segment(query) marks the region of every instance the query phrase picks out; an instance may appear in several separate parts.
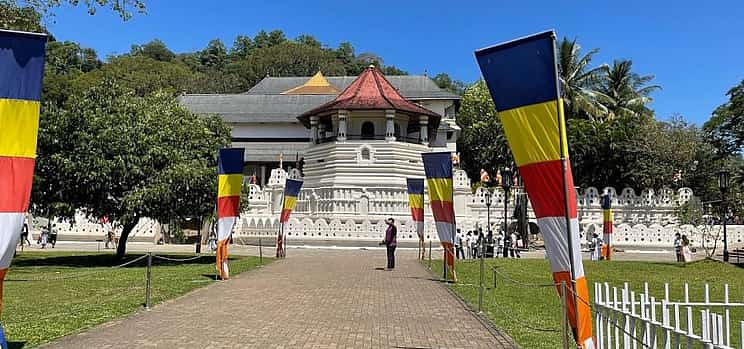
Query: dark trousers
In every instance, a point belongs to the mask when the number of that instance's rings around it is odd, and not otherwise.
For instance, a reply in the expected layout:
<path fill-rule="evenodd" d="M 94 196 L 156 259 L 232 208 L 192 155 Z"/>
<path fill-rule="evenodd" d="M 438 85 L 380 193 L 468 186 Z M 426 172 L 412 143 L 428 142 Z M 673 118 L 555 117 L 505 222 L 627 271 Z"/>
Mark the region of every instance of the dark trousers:
<path fill-rule="evenodd" d="M 456 255 L 457 259 L 465 259 L 465 255 L 464 250 L 462 246 L 457 246 L 456 249 Z"/>
<path fill-rule="evenodd" d="M 387 246 L 387 268 L 392 270 L 395 266 L 395 252 L 396 246 Z"/>

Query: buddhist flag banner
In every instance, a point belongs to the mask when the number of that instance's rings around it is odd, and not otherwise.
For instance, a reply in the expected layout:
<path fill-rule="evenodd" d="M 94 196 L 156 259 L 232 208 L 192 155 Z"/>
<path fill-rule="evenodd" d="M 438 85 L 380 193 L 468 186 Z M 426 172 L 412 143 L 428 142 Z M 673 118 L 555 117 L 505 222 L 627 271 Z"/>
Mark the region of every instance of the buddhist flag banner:
<path fill-rule="evenodd" d="M 568 156 L 563 105 L 559 92 L 555 54 L 555 35 L 553 31 L 548 31 L 476 51 L 475 55 L 503 125 L 505 134 L 532 204 L 540 229 L 544 236 L 546 250 L 555 282 L 564 281 L 572 291 L 566 296 L 569 318 L 577 344 L 583 348 L 594 348 L 587 284 L 581 260 L 575 192 Z"/>
<path fill-rule="evenodd" d="M 44 70 L 46 35 L 40 34 L 0 30 L 0 308 L 2 304 L 2 287 L 4 278 L 11 263 L 29 205 L 35 163 L 42 83 Z M 5 342 L 4 335 L 0 335 L 3 345 Z"/>
<path fill-rule="evenodd" d="M 610 260 L 612 251 L 611 249 L 613 229 L 613 215 L 611 207 L 611 197 L 609 193 L 605 193 L 601 199 L 601 206 L 603 210 L 603 243 L 602 247 L 601 254 L 604 260 Z"/>
<path fill-rule="evenodd" d="M 218 223 L 217 230 L 217 239 L 216 264 L 217 270 L 221 279 L 226 281 L 229 277 L 228 256 L 228 246 L 229 240 L 233 227 L 239 216 L 239 208 L 243 174 L 244 148 L 225 148 L 219 149 L 218 158 L 218 189 L 217 212 Z"/>
<path fill-rule="evenodd" d="M 280 216 L 280 230 L 277 237 L 277 257 L 285 257 L 286 253 L 286 236 L 284 230 L 284 225 L 288 222 L 290 215 L 296 204 L 303 182 L 303 181 L 291 179 L 287 179 L 283 199 L 282 210 Z"/>
<path fill-rule="evenodd" d="M 412 219 L 416 226 L 416 231 L 420 239 L 423 238 L 424 228 L 424 179 L 416 178 L 407 178 L 407 184 L 409 203 L 410 211 L 411 209 Z"/>
<path fill-rule="evenodd" d="M 432 153 L 422 153 L 422 157 L 428 186 L 430 205 L 437 229 L 439 239 L 445 251 L 445 261 L 448 273 L 445 277 L 449 280 L 456 281 L 456 276 L 454 268 L 454 249 L 455 219 L 453 201 L 453 175 L 451 157 L 451 152 L 434 152 Z"/>

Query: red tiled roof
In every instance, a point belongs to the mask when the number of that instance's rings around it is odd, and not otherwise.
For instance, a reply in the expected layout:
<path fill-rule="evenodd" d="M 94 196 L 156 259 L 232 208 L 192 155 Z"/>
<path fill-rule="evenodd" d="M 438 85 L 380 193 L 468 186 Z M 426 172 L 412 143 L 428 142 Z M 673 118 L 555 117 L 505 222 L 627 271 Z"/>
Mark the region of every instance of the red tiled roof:
<path fill-rule="evenodd" d="M 406 113 L 416 115 L 426 115 L 436 120 L 429 120 L 436 125 L 441 117 L 439 114 L 415 104 L 407 100 L 388 82 L 380 71 L 372 65 L 366 69 L 340 94 L 333 100 L 320 106 L 306 112 L 298 117 L 304 122 L 309 116 L 316 115 L 335 110 L 381 110 L 392 109 Z"/>

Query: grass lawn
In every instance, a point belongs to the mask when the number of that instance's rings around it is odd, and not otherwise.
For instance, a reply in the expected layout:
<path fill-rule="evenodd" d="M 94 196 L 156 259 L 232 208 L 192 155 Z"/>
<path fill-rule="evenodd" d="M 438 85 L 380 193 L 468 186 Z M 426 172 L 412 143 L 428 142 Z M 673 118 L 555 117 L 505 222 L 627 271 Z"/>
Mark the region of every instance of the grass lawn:
<path fill-rule="evenodd" d="M 547 260 L 533 259 L 499 259 L 486 261 L 484 304 L 485 315 L 501 329 L 507 332 L 523 348 L 559 348 L 562 344 L 559 332 L 534 330 L 553 330 L 561 328 L 561 304 L 554 287 L 528 287 L 511 282 L 497 275 L 497 286 L 493 289 L 493 277 L 489 266 L 496 266 L 500 273 L 520 282 L 538 284 L 553 283 Z M 664 296 L 664 282 L 670 283 L 670 298 L 683 301 L 684 283 L 690 283 L 690 301 L 703 301 L 704 283 L 710 283 L 711 301 L 723 301 L 723 284 L 729 283 L 730 302 L 744 302 L 744 268 L 706 260 L 684 265 L 665 263 L 620 261 L 604 262 L 583 261 L 589 284 L 590 296 L 593 300 L 594 282 L 608 282 L 611 286 L 622 287 L 624 282 L 628 282 L 631 289 L 641 293 L 645 282 L 649 282 L 649 292 L 659 300 Z M 478 307 L 479 263 L 457 261 L 458 284 L 451 286 L 474 310 Z M 731 319 L 736 321 L 732 326 L 731 339 L 736 348 L 740 337 L 740 320 L 744 320 L 744 308 L 732 308 Z M 431 265 L 435 275 L 442 275 L 442 266 L 440 261 Z M 698 308 L 694 308 L 694 321 L 700 323 Z"/>
<path fill-rule="evenodd" d="M 4 283 L 3 326 L 11 348 L 30 348 L 57 338 L 88 328 L 142 309 L 145 295 L 146 259 L 122 268 L 110 268 L 116 264 L 112 254 L 81 252 L 27 252 L 18 252 Z M 205 286 L 213 282 L 215 273 L 214 256 L 205 256 L 193 261 L 182 263 L 164 261 L 153 258 L 151 298 L 152 305 L 184 294 L 196 288 Z M 234 256 L 230 258 L 230 272 L 234 275 L 256 267 L 260 262 L 257 257 Z M 173 258 L 188 258 L 188 255 L 168 254 L 163 256 Z M 132 260 L 142 254 L 131 254 L 124 261 Z"/>

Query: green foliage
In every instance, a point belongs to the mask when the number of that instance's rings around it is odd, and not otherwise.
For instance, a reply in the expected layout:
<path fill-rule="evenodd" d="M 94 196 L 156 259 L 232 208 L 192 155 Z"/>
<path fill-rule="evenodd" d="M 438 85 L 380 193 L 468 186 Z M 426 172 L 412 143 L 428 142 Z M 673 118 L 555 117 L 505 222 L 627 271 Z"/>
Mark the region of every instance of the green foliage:
<path fill-rule="evenodd" d="M 37 10 L 30 6 L 19 6 L 15 0 L 0 0 L 0 29 L 5 29 L 43 33 L 47 32 L 46 28 L 42 23 L 42 16 Z"/>
<path fill-rule="evenodd" d="M 479 181 L 479 173 L 481 168 L 486 169 L 490 174 L 495 175 L 495 169 L 510 164 L 511 152 L 508 147 L 502 126 L 489 92 L 484 81 L 480 80 L 464 92 L 461 102 L 460 112 L 457 119 L 457 124 L 461 127 L 462 131 L 458 139 L 458 149 L 460 153 L 461 166 L 468 174 L 472 180 Z"/>
<path fill-rule="evenodd" d="M 38 160 L 42 169 L 38 173 L 40 186 L 33 187 L 40 206 L 46 203 L 61 201 L 96 218 L 107 216 L 124 224 L 119 253 L 124 254 L 127 234 L 140 217 L 151 217 L 163 221 L 178 218 L 203 216 L 212 211 L 216 189 L 216 149 L 229 143 L 229 128 L 216 116 L 200 117 L 185 110 L 170 94 L 161 92 L 143 96 L 111 80 L 105 80 L 78 95 L 73 95 L 62 108 L 50 108 L 42 114 L 39 136 Z"/>
<path fill-rule="evenodd" d="M 9 2 L 17 4 L 21 4 L 25 7 L 31 8 L 38 13 L 45 15 L 53 15 L 53 10 L 58 7 L 66 5 L 74 6 L 83 5 L 87 10 L 90 15 L 94 15 L 99 8 L 108 8 L 125 20 L 131 19 L 133 11 L 141 14 L 145 14 L 145 5 L 144 1 L 138 0 L 8 0 L 2 0 L 5 2 Z"/>
<path fill-rule="evenodd" d="M 453 80 L 448 74 L 444 73 L 437 74 L 432 80 L 441 88 L 448 90 L 458 95 L 463 95 L 465 91 L 468 86 L 464 82 L 457 80 Z"/>
<path fill-rule="evenodd" d="M 145 55 L 111 57 L 108 63 L 99 69 L 80 76 L 72 82 L 73 90 L 81 92 L 99 84 L 106 80 L 115 80 L 121 85 L 134 91 L 137 96 L 144 96 L 162 90 L 175 95 L 191 89 L 198 75 L 191 72 L 188 67 L 182 64 L 168 62 L 157 60 Z"/>
<path fill-rule="evenodd" d="M 130 51 L 130 55 L 141 55 L 149 57 L 155 60 L 169 62 L 173 60 L 176 56 L 172 51 L 168 49 L 166 45 L 159 39 L 155 39 L 143 45 L 133 45 Z"/>
<path fill-rule="evenodd" d="M 127 315 L 142 309 L 145 283 L 145 260 L 141 261 L 129 267 L 112 270 L 111 266 L 118 264 L 111 254 L 103 254 L 72 252 L 28 252 L 19 252 L 13 262 L 12 271 L 4 282 L 3 324 L 8 341 L 25 343 L 24 347 L 33 347 Z M 153 305 L 184 295 L 190 291 L 210 284 L 215 269 L 213 256 L 205 256 L 200 259 L 185 263 L 167 263 L 153 258 L 151 300 Z M 258 257 L 230 256 L 230 275 L 235 275 L 259 266 Z M 163 255 L 172 258 L 185 258 L 187 255 Z M 128 256 L 127 260 L 131 260 L 139 255 Z"/>
<path fill-rule="evenodd" d="M 730 89 L 727 93 L 729 100 L 714 110 L 711 119 L 706 122 L 703 127 L 706 133 L 707 138 L 711 141 L 716 148 L 718 157 L 722 158 L 740 153 L 744 147 L 744 79 L 738 85 Z"/>

